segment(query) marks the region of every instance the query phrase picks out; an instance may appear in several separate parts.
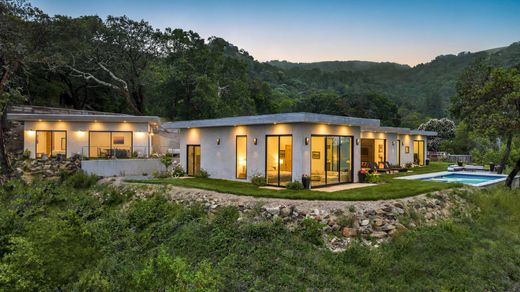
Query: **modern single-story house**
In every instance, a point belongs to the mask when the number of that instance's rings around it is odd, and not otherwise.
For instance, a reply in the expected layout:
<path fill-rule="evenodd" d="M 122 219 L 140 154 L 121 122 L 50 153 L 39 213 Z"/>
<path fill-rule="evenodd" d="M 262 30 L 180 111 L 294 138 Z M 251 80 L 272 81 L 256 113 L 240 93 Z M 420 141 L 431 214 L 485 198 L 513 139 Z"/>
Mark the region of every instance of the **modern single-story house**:
<path fill-rule="evenodd" d="M 24 150 L 30 151 L 30 158 L 59 157 L 67 158 L 76 155 L 89 158 L 98 158 L 115 157 L 126 158 L 134 156 L 147 157 L 152 153 L 152 143 L 153 129 L 159 126 L 160 120 L 155 116 L 138 116 L 118 114 L 36 113 L 23 113 L 15 112 L 8 114 L 8 120 L 24 122 Z"/>
<path fill-rule="evenodd" d="M 387 161 L 393 165 L 404 165 L 408 163 L 424 165 L 425 161 L 427 136 L 436 136 L 436 132 L 411 130 L 406 128 L 382 127 L 379 120 L 308 113 L 274 114 L 164 123 L 162 127 L 168 129 L 180 129 L 180 162 L 190 176 L 204 169 L 214 178 L 234 180 L 248 180 L 255 175 L 265 176 L 268 185 L 283 186 L 292 181 L 300 181 L 303 174 L 310 175 L 312 187 L 354 182 L 358 181 L 357 172 L 362 168 L 362 164 L 374 163 L 381 164 Z"/>

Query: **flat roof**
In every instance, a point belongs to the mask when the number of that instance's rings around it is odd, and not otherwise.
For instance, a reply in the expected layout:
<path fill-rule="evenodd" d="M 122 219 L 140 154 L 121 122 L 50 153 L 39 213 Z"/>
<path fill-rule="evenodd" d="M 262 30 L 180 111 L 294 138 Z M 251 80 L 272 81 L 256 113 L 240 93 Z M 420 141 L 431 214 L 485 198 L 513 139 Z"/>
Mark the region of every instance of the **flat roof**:
<path fill-rule="evenodd" d="M 393 133 L 397 134 L 414 135 L 435 136 L 437 136 L 437 132 L 431 131 L 416 130 L 412 130 L 408 128 L 394 127 L 387 127 L 385 126 L 379 127 L 363 126 L 365 127 L 361 127 L 361 130 L 365 132 L 378 132 Z"/>
<path fill-rule="evenodd" d="M 371 119 L 351 117 L 330 115 L 301 112 L 296 113 L 288 113 L 272 114 L 249 116 L 243 116 L 212 119 L 195 120 L 187 121 L 167 122 L 162 125 L 163 128 L 180 129 L 190 128 L 209 127 L 239 126 L 240 125 L 257 125 L 283 123 L 320 123 L 338 125 L 363 126 L 379 126 L 381 122 L 377 119 Z"/>
<path fill-rule="evenodd" d="M 28 121 L 58 121 L 81 122 L 91 122 L 95 121 L 102 122 L 123 122 L 146 123 L 160 123 L 160 118 L 156 116 L 138 116 L 121 114 L 115 115 L 97 115 L 89 114 L 91 115 L 75 114 L 37 114 L 15 113 L 7 113 L 7 120 Z"/>

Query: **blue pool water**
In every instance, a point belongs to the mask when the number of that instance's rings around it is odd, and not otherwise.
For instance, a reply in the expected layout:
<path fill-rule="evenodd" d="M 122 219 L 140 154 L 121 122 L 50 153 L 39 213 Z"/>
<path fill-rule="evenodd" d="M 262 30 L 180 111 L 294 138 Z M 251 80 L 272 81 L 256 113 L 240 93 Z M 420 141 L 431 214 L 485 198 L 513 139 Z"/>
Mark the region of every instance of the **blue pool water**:
<path fill-rule="evenodd" d="M 484 175 L 472 174 L 448 174 L 444 175 L 435 177 L 425 178 L 422 180 L 427 180 L 441 182 L 456 183 L 460 183 L 470 185 L 479 185 L 477 184 L 488 182 L 499 179 L 504 178 L 503 176 Z"/>

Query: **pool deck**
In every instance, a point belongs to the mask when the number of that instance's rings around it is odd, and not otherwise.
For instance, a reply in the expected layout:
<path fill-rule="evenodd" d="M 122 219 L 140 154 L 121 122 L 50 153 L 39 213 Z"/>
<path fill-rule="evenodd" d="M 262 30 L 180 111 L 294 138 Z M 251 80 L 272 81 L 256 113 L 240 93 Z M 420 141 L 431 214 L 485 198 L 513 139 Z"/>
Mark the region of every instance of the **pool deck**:
<path fill-rule="evenodd" d="M 395 178 L 397 179 L 418 180 L 432 178 L 442 176 L 455 174 L 472 175 L 485 176 L 492 177 L 496 177 L 496 179 L 476 184 L 472 184 L 471 186 L 480 187 L 485 187 L 492 186 L 505 181 L 507 177 L 507 175 L 492 173 L 485 171 L 442 171 L 444 172 L 439 172 L 416 175 L 406 176 Z"/>

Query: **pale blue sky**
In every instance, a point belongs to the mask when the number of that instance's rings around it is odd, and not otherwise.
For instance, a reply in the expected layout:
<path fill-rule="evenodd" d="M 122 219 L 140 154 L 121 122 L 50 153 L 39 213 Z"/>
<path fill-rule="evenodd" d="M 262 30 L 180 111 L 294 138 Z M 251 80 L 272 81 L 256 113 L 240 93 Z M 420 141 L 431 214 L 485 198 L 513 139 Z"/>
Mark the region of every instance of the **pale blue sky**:
<path fill-rule="evenodd" d="M 427 1 L 395 0 L 373 0 L 313 1 L 303 0 L 277 1 L 273 0 L 253 1 L 223 0 L 219 1 L 199 0 L 150 0 L 146 1 L 100 0 L 82 1 L 60 0 L 38 0 L 31 2 L 49 14 L 61 14 L 75 16 L 96 14 L 104 18 L 108 15 L 126 15 L 134 19 L 145 19 L 158 28 L 170 27 L 196 31 L 203 37 L 219 36 L 246 50 L 261 62 L 276 59 L 297 62 L 306 62 L 332 60 L 354 60 L 389 61 L 413 65 L 429 61 L 437 55 L 455 53 L 463 51 L 476 51 L 505 46 L 520 40 L 520 0 L 431 0 Z"/>

